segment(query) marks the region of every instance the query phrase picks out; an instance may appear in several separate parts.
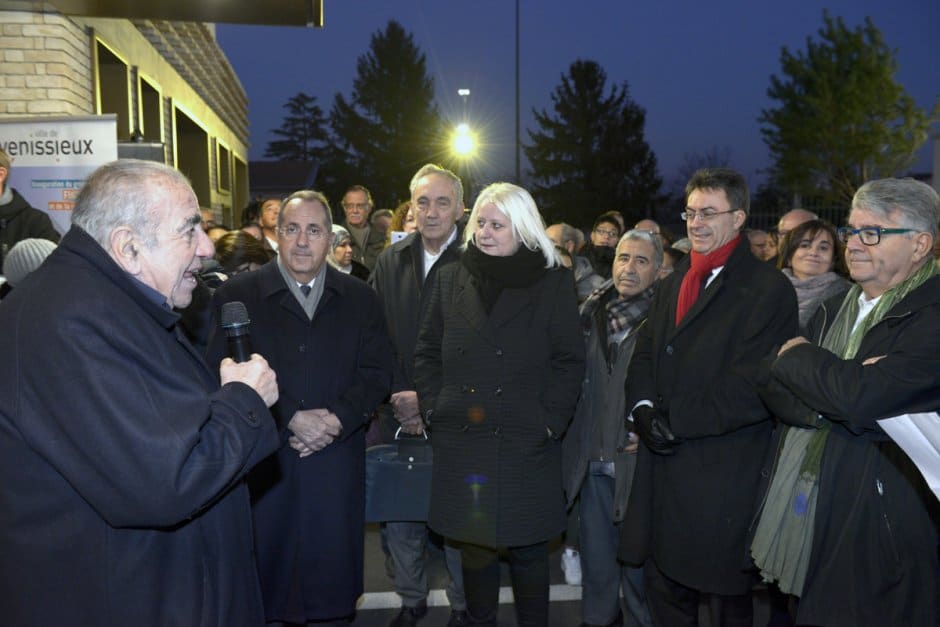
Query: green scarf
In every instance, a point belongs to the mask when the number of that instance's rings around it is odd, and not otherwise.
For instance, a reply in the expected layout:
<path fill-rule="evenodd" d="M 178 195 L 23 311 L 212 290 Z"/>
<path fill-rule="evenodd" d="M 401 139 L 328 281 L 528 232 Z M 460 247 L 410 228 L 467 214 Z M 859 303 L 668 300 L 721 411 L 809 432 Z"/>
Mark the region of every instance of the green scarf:
<path fill-rule="evenodd" d="M 784 441 L 758 523 L 751 549 L 755 564 L 760 568 L 763 579 L 768 582 L 777 581 L 782 592 L 799 596 L 803 588 L 811 552 L 818 491 L 818 477 L 831 423 L 823 418 L 820 429 L 784 427 Z M 822 341 L 822 347 L 846 360 L 854 358 L 864 337 L 896 304 L 939 271 L 934 263 L 926 263 L 903 282 L 886 291 L 872 310 L 856 327 L 861 289 L 858 285 L 853 286 L 845 297 L 832 325 Z"/>

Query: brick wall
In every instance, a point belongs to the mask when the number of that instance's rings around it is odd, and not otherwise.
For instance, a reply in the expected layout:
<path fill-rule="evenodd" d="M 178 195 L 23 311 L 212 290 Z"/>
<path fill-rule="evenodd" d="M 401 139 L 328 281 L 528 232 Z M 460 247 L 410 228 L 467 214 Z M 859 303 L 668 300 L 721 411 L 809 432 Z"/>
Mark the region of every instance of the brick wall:
<path fill-rule="evenodd" d="M 81 115 L 94 113 L 89 36 L 69 19 L 60 15 L 10 11 L 0 11 L 0 115 Z"/>

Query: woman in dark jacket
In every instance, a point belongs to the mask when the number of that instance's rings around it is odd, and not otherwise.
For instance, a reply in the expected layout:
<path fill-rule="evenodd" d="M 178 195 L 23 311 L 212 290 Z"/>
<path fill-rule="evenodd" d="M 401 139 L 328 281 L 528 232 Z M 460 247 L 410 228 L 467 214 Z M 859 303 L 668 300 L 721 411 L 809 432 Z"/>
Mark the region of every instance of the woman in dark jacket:
<path fill-rule="evenodd" d="M 573 413 L 584 368 L 584 345 L 579 333 L 577 304 L 572 277 L 559 260 L 534 201 L 523 188 L 500 182 L 484 189 L 473 208 L 465 236 L 466 251 L 460 261 L 440 271 L 417 341 L 415 363 L 418 397 L 433 434 L 435 455 L 429 525 L 460 548 L 468 610 L 475 624 L 495 625 L 499 583 L 498 550 L 508 548 L 518 625 L 548 625 L 548 540 L 560 534 L 566 523 L 561 471 L 561 437 Z"/>

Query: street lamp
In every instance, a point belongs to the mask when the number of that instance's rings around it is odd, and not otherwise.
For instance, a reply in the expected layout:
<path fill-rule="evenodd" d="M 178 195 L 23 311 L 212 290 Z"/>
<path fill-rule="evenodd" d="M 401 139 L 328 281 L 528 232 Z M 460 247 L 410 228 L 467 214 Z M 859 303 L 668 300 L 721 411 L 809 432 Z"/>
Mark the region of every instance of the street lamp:
<path fill-rule="evenodd" d="M 476 135 L 466 122 L 457 125 L 452 136 L 451 146 L 456 156 L 462 160 L 466 160 L 473 157 L 477 147 Z"/>

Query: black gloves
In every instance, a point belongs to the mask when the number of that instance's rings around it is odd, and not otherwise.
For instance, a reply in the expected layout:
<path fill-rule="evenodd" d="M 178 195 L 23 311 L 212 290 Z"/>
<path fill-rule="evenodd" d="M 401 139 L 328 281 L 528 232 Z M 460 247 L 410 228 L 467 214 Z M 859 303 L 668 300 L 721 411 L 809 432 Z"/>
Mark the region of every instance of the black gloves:
<path fill-rule="evenodd" d="M 672 455 L 674 451 L 674 446 L 680 442 L 671 431 L 666 417 L 652 407 L 644 405 L 634 409 L 632 413 L 635 431 L 646 446 L 654 453 L 661 455 Z"/>

